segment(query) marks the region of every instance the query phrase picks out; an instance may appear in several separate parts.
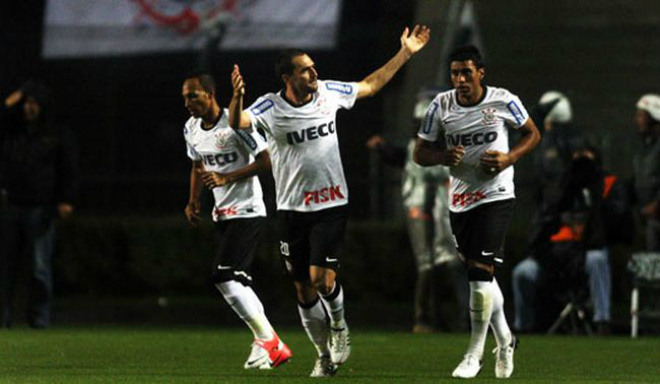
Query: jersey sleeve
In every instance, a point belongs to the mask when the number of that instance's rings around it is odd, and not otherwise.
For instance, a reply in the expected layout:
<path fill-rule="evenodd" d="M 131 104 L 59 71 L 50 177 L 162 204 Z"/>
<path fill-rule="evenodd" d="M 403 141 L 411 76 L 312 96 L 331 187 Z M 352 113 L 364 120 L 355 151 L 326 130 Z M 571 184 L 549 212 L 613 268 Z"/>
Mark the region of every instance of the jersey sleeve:
<path fill-rule="evenodd" d="M 190 143 L 190 137 L 192 133 L 192 126 L 189 120 L 184 126 L 183 132 L 186 145 L 186 151 L 187 155 L 190 159 L 194 161 L 198 161 L 202 159 L 202 157 L 196 151 Z"/>
<path fill-rule="evenodd" d="M 329 80 L 327 81 L 319 81 L 319 86 L 323 88 L 323 92 L 327 95 L 328 99 L 335 104 L 338 108 L 347 109 L 351 109 L 355 103 L 357 98 L 358 84 L 353 82 L 352 83 Z"/>
<path fill-rule="evenodd" d="M 506 110 L 504 114 L 506 123 L 510 126 L 517 129 L 524 125 L 528 118 L 529 118 L 529 114 L 520 100 L 517 96 L 510 94 L 506 101 Z"/>
<path fill-rule="evenodd" d="M 255 156 L 267 149 L 267 144 L 263 137 L 255 130 L 234 130 L 239 139 L 239 141 L 244 148 L 247 149 L 252 156 Z"/>
<path fill-rule="evenodd" d="M 246 111 L 250 117 L 252 126 L 251 132 L 256 131 L 256 128 L 260 128 L 267 132 L 271 132 L 270 127 L 272 126 L 273 114 L 275 103 L 272 99 L 267 96 L 262 96 L 255 101 Z"/>
<path fill-rule="evenodd" d="M 422 121 L 420 128 L 418 132 L 418 137 L 424 140 L 432 142 L 436 142 L 439 136 L 444 130 L 440 117 L 440 104 L 438 99 L 436 99 L 430 103 L 427 109 L 425 116 Z"/>

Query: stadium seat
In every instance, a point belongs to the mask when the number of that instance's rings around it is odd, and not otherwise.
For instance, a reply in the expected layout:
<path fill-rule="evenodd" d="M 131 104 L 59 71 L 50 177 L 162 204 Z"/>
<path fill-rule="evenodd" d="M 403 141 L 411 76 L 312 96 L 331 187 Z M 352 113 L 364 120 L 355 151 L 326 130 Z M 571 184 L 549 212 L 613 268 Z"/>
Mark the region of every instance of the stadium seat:
<path fill-rule="evenodd" d="M 660 319 L 660 309 L 658 305 L 658 299 L 660 291 L 660 253 L 643 253 L 634 253 L 628 263 L 628 270 L 633 274 L 633 287 L 631 295 L 631 338 L 637 338 L 639 331 L 639 319 Z M 640 307 L 641 293 L 652 293 L 645 297 L 648 301 L 644 307 Z"/>

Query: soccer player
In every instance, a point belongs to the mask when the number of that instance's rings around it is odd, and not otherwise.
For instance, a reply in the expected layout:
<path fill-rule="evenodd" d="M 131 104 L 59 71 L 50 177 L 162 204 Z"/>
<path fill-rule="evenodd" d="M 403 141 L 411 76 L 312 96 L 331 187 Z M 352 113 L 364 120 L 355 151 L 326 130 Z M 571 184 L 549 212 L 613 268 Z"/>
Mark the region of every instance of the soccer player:
<path fill-rule="evenodd" d="M 273 164 L 272 168 L 275 182 L 277 206 L 280 222 L 280 251 L 296 289 L 302 323 L 310 339 L 317 349 L 318 357 L 310 377 L 326 377 L 334 375 L 339 365 L 345 362 L 350 354 L 349 330 L 344 317 L 343 291 L 337 280 L 341 249 L 347 218 L 348 192 L 340 157 L 335 117 L 338 109 L 350 109 L 358 99 L 375 95 L 413 55 L 425 46 L 430 37 L 430 30 L 424 26 L 416 26 L 411 32 L 406 28 L 400 38 L 401 48 L 386 64 L 359 82 L 319 81 L 314 61 L 304 51 L 293 49 L 283 51 L 276 60 L 276 75 L 284 84 L 284 90 L 262 96 L 250 107 L 234 118 L 240 119 L 240 128 L 261 128 L 265 132 Z M 234 96 L 230 105 L 238 104 L 242 106 L 244 83 L 237 65 L 232 74 Z M 241 109 L 229 107 L 232 111 Z"/>
<path fill-rule="evenodd" d="M 473 379 L 481 370 L 483 353 L 489 325 L 491 326 L 497 342 L 495 372 L 497 378 L 508 378 L 514 370 L 513 355 L 518 342 L 506 322 L 502 293 L 494 276 L 495 268 L 503 263 L 504 240 L 512 214 L 514 202 L 513 164 L 536 146 L 540 138 L 539 132 L 519 99 L 508 90 L 484 85 L 485 68 L 480 53 L 475 46 L 462 46 L 451 53 L 449 68 L 454 89 L 437 95 L 429 107 L 419 132 L 415 152 L 415 161 L 426 166 L 441 164 L 450 166 L 450 220 L 460 257 L 465 260 L 470 289 L 470 306 L 471 340 L 463 360 L 453 372 L 452 377 Z M 522 136 L 518 143 L 509 150 L 507 127 L 521 130 Z"/>
<path fill-rule="evenodd" d="M 186 108 L 191 115 L 184 128 L 188 156 L 192 161 L 189 201 L 185 208 L 185 214 L 190 225 L 196 227 L 200 219 L 200 203 L 199 198 L 205 184 L 213 192 L 215 203 L 212 213 L 217 235 L 217 254 L 214 261 L 212 273 L 214 284 L 230 306 L 252 331 L 254 336 L 251 352 L 244 366 L 245 369 L 267 369 L 274 368 L 289 360 L 292 352 L 279 338 L 265 315 L 263 305 L 251 287 L 252 279 L 248 271 L 255 254 L 259 231 L 266 213 L 259 181 L 255 176 L 258 172 L 271 169 L 265 141 L 257 134 L 231 129 L 228 122 L 228 110 L 221 110 L 216 100 L 216 87 L 213 78 L 207 74 L 200 73 L 189 76 L 183 83 L 182 94 Z"/>

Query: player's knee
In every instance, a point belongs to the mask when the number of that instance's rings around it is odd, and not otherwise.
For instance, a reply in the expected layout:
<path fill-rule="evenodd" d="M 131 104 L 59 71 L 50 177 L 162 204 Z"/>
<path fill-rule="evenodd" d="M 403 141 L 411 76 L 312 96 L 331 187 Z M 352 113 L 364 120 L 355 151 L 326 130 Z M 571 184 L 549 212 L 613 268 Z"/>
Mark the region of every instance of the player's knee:
<path fill-rule="evenodd" d="M 235 271 L 232 267 L 227 269 L 217 269 L 212 272 L 212 280 L 215 285 L 220 284 L 229 281 L 236 281 L 246 286 L 251 284 L 252 280 L 250 275 L 243 271 Z"/>
<path fill-rule="evenodd" d="M 320 276 L 316 276 L 312 277 L 311 284 L 320 294 L 325 295 L 329 294 L 334 286 L 334 282 L 329 283 L 324 275 L 318 275 Z"/>
<path fill-rule="evenodd" d="M 467 271 L 468 281 L 482 281 L 489 282 L 493 280 L 493 276 L 491 271 L 487 269 L 477 266 L 469 265 Z"/>
<path fill-rule="evenodd" d="M 304 282 L 293 282 L 296 289 L 296 293 L 298 301 L 303 304 L 311 303 L 318 299 L 318 294 L 316 289 L 309 280 Z"/>

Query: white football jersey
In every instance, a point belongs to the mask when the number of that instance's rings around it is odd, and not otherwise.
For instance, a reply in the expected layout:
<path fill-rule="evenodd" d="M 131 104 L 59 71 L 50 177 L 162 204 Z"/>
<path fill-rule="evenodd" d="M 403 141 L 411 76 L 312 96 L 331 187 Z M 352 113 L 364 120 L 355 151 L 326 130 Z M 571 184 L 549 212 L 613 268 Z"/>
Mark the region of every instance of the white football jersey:
<path fill-rule="evenodd" d="M 226 173 L 240 169 L 254 162 L 255 156 L 266 149 L 266 142 L 259 134 L 243 131 L 233 130 L 228 123 L 228 111 L 224 109 L 220 119 L 213 128 L 206 130 L 201 127 L 202 119 L 192 117 L 185 123 L 184 132 L 188 157 L 193 160 L 202 162 L 205 170 Z M 266 212 L 262 190 L 258 177 L 254 176 L 247 178 L 213 189 L 215 203 L 212 215 L 214 221 L 219 221 L 237 218 L 246 218 L 266 216 Z"/>
<path fill-rule="evenodd" d="M 484 87 L 485 96 L 481 102 L 473 106 L 465 107 L 458 104 L 455 89 L 438 94 L 429 106 L 418 135 L 422 139 L 433 142 L 437 141 L 449 148 L 461 145 L 465 148 L 465 155 L 458 165 L 450 168 L 450 210 L 454 212 L 463 212 L 488 202 L 515 198 L 513 165 L 494 175 L 483 171 L 480 165 L 480 159 L 486 151 L 491 150 L 509 153 L 508 127 L 517 129 L 524 125 L 529 117 L 527 112 L 518 97 L 512 94 L 507 89 L 492 87 Z"/>
<path fill-rule="evenodd" d="M 260 128 L 265 131 L 271 158 L 277 198 L 277 210 L 291 210 L 305 212 L 315 211 L 348 204 L 348 191 L 342 166 L 336 127 L 336 113 L 339 108 L 350 109 L 355 104 L 358 88 L 356 83 L 318 80 L 318 89 L 309 103 L 298 107 L 293 106 L 283 97 L 282 93 L 269 93 L 259 98 L 247 111 L 251 118 L 253 128 Z"/>

